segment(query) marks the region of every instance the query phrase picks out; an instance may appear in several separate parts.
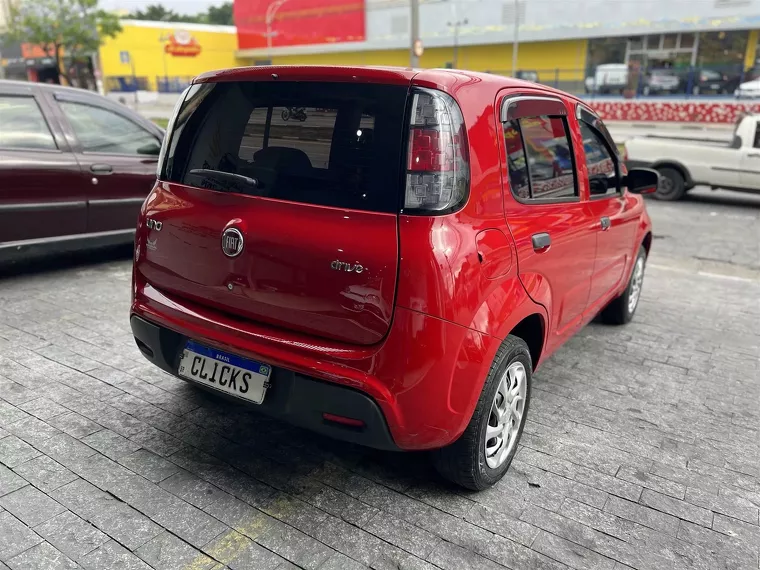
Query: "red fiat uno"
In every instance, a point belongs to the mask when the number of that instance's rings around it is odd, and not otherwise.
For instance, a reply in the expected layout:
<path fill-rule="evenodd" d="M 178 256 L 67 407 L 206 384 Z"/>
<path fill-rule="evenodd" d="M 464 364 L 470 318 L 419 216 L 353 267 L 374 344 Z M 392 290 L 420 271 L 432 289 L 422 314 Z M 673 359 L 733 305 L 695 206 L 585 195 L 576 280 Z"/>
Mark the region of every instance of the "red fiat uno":
<path fill-rule="evenodd" d="M 637 309 L 652 233 L 641 196 L 657 187 L 657 173 L 644 169 L 626 170 L 604 125 L 588 106 L 566 93 L 522 81 L 466 71 L 322 67 L 259 67 L 210 73 L 197 78 L 178 103 L 164 142 L 156 185 L 142 207 L 137 229 L 131 324 L 138 347 L 150 361 L 173 375 L 253 405 L 263 412 L 332 437 L 388 450 L 435 450 L 436 465 L 445 477 L 468 488 L 480 490 L 500 480 L 514 457 L 530 404 L 532 375 L 537 366 L 600 311 L 607 322 L 626 323 Z"/>

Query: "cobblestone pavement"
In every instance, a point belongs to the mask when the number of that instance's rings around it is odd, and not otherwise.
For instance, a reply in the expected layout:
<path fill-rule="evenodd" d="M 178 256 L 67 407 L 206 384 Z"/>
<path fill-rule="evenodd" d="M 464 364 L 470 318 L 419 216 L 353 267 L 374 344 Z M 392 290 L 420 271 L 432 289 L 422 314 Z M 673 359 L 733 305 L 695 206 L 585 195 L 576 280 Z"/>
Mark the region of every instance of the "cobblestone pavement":
<path fill-rule="evenodd" d="M 641 305 L 634 323 L 620 329 L 593 323 L 548 361 L 536 376 L 530 414 L 522 446 L 506 479 L 483 493 L 467 493 L 440 482 L 423 455 L 382 453 L 328 440 L 220 400 L 156 370 L 140 357 L 128 327 L 130 263 L 123 258 L 0 279 L 0 569 L 211 569 L 301 568 L 327 570 L 363 568 L 428 569 L 677 569 L 757 568 L 760 545 L 760 200 L 698 192 L 693 199 L 677 204 L 649 203 L 657 231 Z"/>

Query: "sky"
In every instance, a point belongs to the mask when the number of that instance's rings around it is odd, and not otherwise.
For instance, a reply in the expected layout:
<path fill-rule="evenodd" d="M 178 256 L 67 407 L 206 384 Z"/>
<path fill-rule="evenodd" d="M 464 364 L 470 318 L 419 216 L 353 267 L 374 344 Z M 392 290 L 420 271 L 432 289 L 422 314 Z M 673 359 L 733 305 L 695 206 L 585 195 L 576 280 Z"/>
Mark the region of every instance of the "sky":
<path fill-rule="evenodd" d="M 161 4 L 165 7 L 180 13 L 193 14 L 204 11 L 211 5 L 216 5 L 221 4 L 221 1 L 215 0 L 100 0 L 99 6 L 107 10 L 124 10 L 131 12 L 137 9 L 141 9 L 150 4 Z"/>

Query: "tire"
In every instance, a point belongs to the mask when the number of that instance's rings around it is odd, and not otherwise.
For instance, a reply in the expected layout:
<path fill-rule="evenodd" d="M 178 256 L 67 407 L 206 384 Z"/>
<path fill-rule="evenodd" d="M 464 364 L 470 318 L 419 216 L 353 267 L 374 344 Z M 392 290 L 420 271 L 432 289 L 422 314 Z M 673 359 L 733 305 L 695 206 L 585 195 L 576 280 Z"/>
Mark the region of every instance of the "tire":
<path fill-rule="evenodd" d="M 483 490 L 497 483 L 507 471 L 515 455 L 528 413 L 531 393 L 532 369 L 531 356 L 527 345 L 522 339 L 510 335 L 503 342 L 496 354 L 470 422 L 459 439 L 450 445 L 435 452 L 433 458 L 437 470 L 443 477 L 456 484 L 471 490 Z M 498 437 L 486 439 L 486 431 L 490 423 L 499 423 L 493 407 L 501 408 L 506 394 L 513 397 L 512 403 L 518 402 L 517 407 L 507 402 L 502 413 L 510 414 L 506 422 L 507 432 Z M 515 418 L 513 408 L 519 411 L 522 407 L 519 419 Z M 514 379 L 522 373 L 522 382 Z M 486 450 L 487 442 L 491 444 L 489 454 Z M 508 389 L 514 383 L 516 388 Z M 510 431 L 509 426 L 515 426 Z M 503 379 L 506 384 L 502 387 Z"/>
<path fill-rule="evenodd" d="M 686 183 L 684 177 L 681 172 L 671 167 L 662 167 L 657 169 L 661 177 L 660 183 L 655 193 L 652 195 L 655 199 L 665 201 L 676 201 L 681 199 L 684 195 L 686 191 Z"/>
<path fill-rule="evenodd" d="M 289 110 L 285 109 L 281 112 L 281 117 L 283 121 L 288 121 L 290 117 L 290 113 Z"/>
<path fill-rule="evenodd" d="M 639 304 L 646 264 L 646 251 L 644 247 L 640 246 L 628 284 L 625 291 L 618 297 L 609 303 L 609 305 L 602 310 L 601 315 L 602 321 L 608 324 L 619 325 L 625 324 L 631 321 Z"/>

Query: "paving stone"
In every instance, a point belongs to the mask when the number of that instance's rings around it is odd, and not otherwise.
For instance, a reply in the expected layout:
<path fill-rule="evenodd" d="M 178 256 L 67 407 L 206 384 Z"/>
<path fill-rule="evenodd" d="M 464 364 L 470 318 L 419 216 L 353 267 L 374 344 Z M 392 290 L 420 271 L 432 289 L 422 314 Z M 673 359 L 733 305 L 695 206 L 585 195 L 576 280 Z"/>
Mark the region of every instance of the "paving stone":
<path fill-rule="evenodd" d="M 132 442 L 126 438 L 108 429 L 103 429 L 81 438 L 81 441 L 109 458 L 116 461 L 127 455 L 132 454 L 140 448 L 139 444 Z"/>
<path fill-rule="evenodd" d="M 52 437 L 38 445 L 38 448 L 47 455 L 64 465 L 70 464 L 73 460 L 82 459 L 95 455 L 96 451 L 68 434 L 63 433 Z"/>
<path fill-rule="evenodd" d="M 116 542 L 111 540 L 88 554 L 80 560 L 81 565 L 87 570 L 150 570 L 150 567 L 134 554 Z"/>
<path fill-rule="evenodd" d="M 675 204 L 647 202 L 656 229 L 643 296 L 635 319 L 624 328 L 591 323 L 548 359 L 536 375 L 530 413 L 520 449 L 504 481 L 481 493 L 469 493 L 445 484 L 431 472 L 425 454 L 387 454 L 320 437 L 201 392 L 151 366 L 135 348 L 128 321 L 131 260 L 93 261 L 87 265 L 15 275 L 0 284 L 0 498 L 35 487 L 69 509 L 34 527 L 38 534 L 0 505 L 0 570 L 8 563 L 2 549 L 10 543 L 10 558 L 56 549 L 86 568 L 155 567 L 276 568 L 407 570 L 494 568 L 561 570 L 568 567 L 649 570 L 758 570 L 760 483 L 760 416 L 754 406 L 760 396 L 760 308 L 749 301 L 760 297 L 760 248 L 745 236 L 760 232 L 759 202 L 735 202 L 696 188 L 690 198 Z M 212 548 L 230 564 L 201 553 Z"/>
<path fill-rule="evenodd" d="M 685 520 L 699 524 L 708 528 L 712 526 L 713 515 L 709 510 L 686 503 L 682 501 L 678 501 L 670 497 L 645 489 L 641 498 L 641 504 Z"/>
<path fill-rule="evenodd" d="M 636 468 L 626 465 L 622 465 L 615 477 L 643 486 L 644 487 L 675 498 L 680 499 L 684 498 L 686 489 L 684 485 L 669 480 Z"/>
<path fill-rule="evenodd" d="M 193 505 L 201 509 L 212 503 L 224 493 L 220 489 L 197 477 L 186 471 L 182 470 L 163 480 L 159 485 L 164 489 L 179 497 Z"/>
<path fill-rule="evenodd" d="M 615 561 L 600 555 L 581 546 L 545 531 L 542 531 L 533 544 L 532 548 L 537 551 L 548 556 L 553 559 L 564 563 L 571 567 L 580 570 L 602 570 L 606 569 L 613 570 L 615 565 Z"/>
<path fill-rule="evenodd" d="M 443 570 L 490 570 L 503 569 L 504 567 L 477 554 L 450 543 L 446 542 L 441 542 L 435 550 L 430 555 L 427 560 Z"/>
<path fill-rule="evenodd" d="M 29 483 L 17 474 L 0 464 L 0 497 L 1 497 L 23 487 Z"/>
<path fill-rule="evenodd" d="M 21 420 L 12 424 L 7 427 L 8 431 L 32 446 L 35 447 L 41 444 L 50 438 L 61 433 L 58 429 L 50 425 L 49 423 L 32 416 L 29 416 Z"/>
<path fill-rule="evenodd" d="M 16 491 L 0 497 L 0 505 L 10 512 L 17 518 L 29 526 L 34 526 L 43 522 L 64 511 L 65 508 L 45 494 L 31 485 L 28 485 Z"/>
<path fill-rule="evenodd" d="M 102 429 L 100 425 L 81 415 L 75 412 L 68 412 L 53 417 L 47 422 L 75 438 L 79 439 L 99 431 Z"/>
<path fill-rule="evenodd" d="M 151 567 L 157 570 L 171 570 L 189 568 L 193 570 L 206 570 L 217 564 L 210 558 L 180 539 L 168 533 L 164 532 L 152 539 L 136 550 L 135 554 Z"/>
<path fill-rule="evenodd" d="M 35 532 L 73 560 L 77 561 L 90 552 L 107 542 L 110 538 L 87 522 L 70 511 L 66 511 L 48 520 L 34 528 Z"/>
<path fill-rule="evenodd" d="M 68 409 L 55 402 L 43 397 L 42 397 L 22 403 L 24 404 L 19 404 L 19 408 L 36 417 L 43 420 L 47 420 L 54 417 L 68 412 Z"/>
<path fill-rule="evenodd" d="M 12 515 L 9 511 L 0 512 L 0 561 L 6 561 L 25 551 L 39 543 L 43 540 L 26 525 Z"/>
<path fill-rule="evenodd" d="M 0 427 L 6 428 L 11 424 L 19 421 L 30 416 L 17 407 L 7 402 L 0 400 Z"/>
<path fill-rule="evenodd" d="M 539 529 L 529 524 L 483 505 L 477 505 L 467 513 L 466 520 L 477 526 L 526 546 L 530 546 L 538 535 Z"/>
<path fill-rule="evenodd" d="M 336 552 L 319 567 L 319 570 L 366 570 L 370 568 L 340 553 Z"/>
<path fill-rule="evenodd" d="M 678 519 L 674 516 L 616 497 L 610 497 L 604 508 L 604 511 L 627 520 L 635 522 L 652 529 L 675 536 L 678 529 Z"/>
<path fill-rule="evenodd" d="M 404 550 L 424 559 L 432 552 L 441 540 L 431 533 L 384 513 L 379 513 L 364 526 L 364 530 Z"/>
<path fill-rule="evenodd" d="M 77 479 L 77 476 L 68 469 L 47 456 L 39 456 L 19 465 L 15 469 L 16 472 L 45 493 L 51 492 L 63 485 L 67 484 Z"/>
<path fill-rule="evenodd" d="M 9 568 L 21 570 L 74 570 L 80 567 L 63 553 L 47 542 L 43 542 L 16 556 L 8 560 Z"/>
<path fill-rule="evenodd" d="M 12 468 L 41 454 L 38 450 L 32 447 L 17 437 L 12 435 L 0 439 L 0 463 L 8 467 Z"/>
<path fill-rule="evenodd" d="M 256 568 L 269 569 L 280 568 L 285 559 L 262 547 L 243 535 L 231 529 L 212 541 L 203 548 L 204 552 L 224 564 L 232 570 L 244 570 Z"/>
<path fill-rule="evenodd" d="M 170 509 L 156 513 L 152 519 L 162 526 L 197 548 L 199 548 L 229 529 L 226 525 L 188 503 L 181 503 Z"/>

